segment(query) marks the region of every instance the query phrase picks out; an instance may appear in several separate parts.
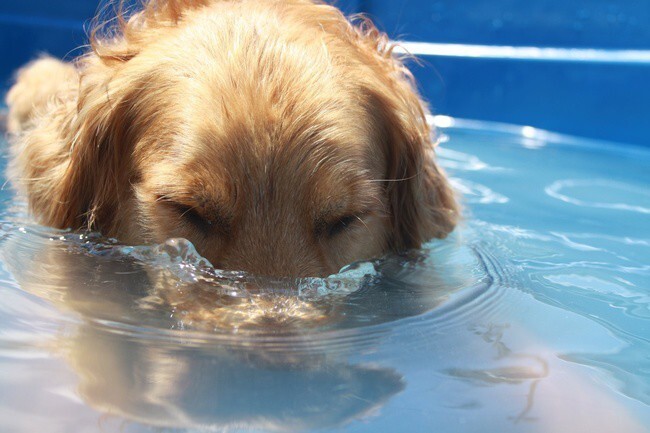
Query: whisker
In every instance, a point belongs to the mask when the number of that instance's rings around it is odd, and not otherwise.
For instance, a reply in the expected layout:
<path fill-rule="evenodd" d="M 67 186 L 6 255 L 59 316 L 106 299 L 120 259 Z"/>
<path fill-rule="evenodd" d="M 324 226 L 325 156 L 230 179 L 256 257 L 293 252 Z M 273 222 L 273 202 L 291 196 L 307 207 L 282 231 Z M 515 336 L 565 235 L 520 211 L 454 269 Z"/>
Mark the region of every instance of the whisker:
<path fill-rule="evenodd" d="M 420 172 L 408 177 L 397 179 L 373 179 L 367 181 L 369 182 L 398 182 L 410 180 L 415 178 L 419 176 Z"/>
<path fill-rule="evenodd" d="M 181 215 L 181 217 L 184 217 L 186 214 L 195 210 L 199 207 L 197 206 L 193 206 L 191 207 L 187 207 L 187 208 Z"/>
<path fill-rule="evenodd" d="M 365 222 L 360 216 L 356 215 L 355 214 L 355 218 L 362 223 L 370 235 L 371 234 L 372 234 L 369 228 Z"/>

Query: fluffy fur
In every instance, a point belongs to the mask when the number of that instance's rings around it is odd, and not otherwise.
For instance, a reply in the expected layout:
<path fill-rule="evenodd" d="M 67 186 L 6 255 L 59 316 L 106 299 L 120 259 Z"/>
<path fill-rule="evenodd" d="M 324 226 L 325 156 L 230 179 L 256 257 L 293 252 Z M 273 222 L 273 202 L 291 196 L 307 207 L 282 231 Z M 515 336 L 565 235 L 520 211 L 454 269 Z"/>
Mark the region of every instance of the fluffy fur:
<path fill-rule="evenodd" d="M 250 271 L 262 275 L 307 276 L 328 275 L 350 262 L 415 247 L 433 237 L 445 237 L 454 227 L 458 214 L 456 200 L 443 173 L 435 164 L 431 135 L 425 119 L 426 109 L 415 89 L 410 74 L 381 33 L 366 21 L 354 26 L 333 6 L 306 0 L 156 0 L 150 0 L 135 14 L 119 14 L 114 26 L 97 26 L 92 39 L 92 51 L 71 65 L 46 57 L 23 68 L 7 97 L 9 108 L 8 127 L 12 144 L 11 178 L 26 193 L 31 210 L 41 222 L 54 227 L 97 230 L 128 243 L 159 242 L 171 237 L 186 237 L 217 267 Z"/>

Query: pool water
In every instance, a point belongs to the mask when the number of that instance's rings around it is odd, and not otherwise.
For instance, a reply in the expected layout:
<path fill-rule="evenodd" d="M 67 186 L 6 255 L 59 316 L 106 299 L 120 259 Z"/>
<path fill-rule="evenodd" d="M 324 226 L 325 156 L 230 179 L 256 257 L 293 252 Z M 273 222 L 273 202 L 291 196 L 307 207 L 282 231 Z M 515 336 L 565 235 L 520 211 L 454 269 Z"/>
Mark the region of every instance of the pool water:
<path fill-rule="evenodd" d="M 30 223 L 23 204 L 6 188 L 1 192 L 0 265 L 0 432 L 101 432 L 202 431 L 255 432 L 332 431 L 359 432 L 650 432 L 650 152 L 645 149 L 583 140 L 525 128 L 436 117 L 440 139 L 439 158 L 464 200 L 464 222 L 447 240 L 430 242 L 421 250 L 353 265 L 326 279 L 264 280 L 250 275 L 215 270 L 181 238 L 153 247 L 129 247 L 99 235 L 56 231 Z"/>

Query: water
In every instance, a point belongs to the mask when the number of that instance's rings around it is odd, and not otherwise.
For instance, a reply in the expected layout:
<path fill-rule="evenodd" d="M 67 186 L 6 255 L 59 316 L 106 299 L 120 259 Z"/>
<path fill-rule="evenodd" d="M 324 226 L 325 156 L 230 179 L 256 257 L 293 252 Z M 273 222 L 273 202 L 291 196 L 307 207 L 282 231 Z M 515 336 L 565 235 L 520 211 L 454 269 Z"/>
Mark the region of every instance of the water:
<path fill-rule="evenodd" d="M 97 235 L 57 231 L 28 223 L 23 206 L 8 190 L 1 192 L 0 265 L 0 432 L 304 431 L 387 432 L 650 432 L 650 153 L 646 150 L 578 140 L 525 128 L 435 118 L 442 130 L 440 159 L 464 197 L 465 221 L 448 240 L 432 242 L 419 251 L 354 265 L 327 279 L 264 280 L 240 273 L 213 270 L 183 239 L 152 247 L 129 247 Z"/>

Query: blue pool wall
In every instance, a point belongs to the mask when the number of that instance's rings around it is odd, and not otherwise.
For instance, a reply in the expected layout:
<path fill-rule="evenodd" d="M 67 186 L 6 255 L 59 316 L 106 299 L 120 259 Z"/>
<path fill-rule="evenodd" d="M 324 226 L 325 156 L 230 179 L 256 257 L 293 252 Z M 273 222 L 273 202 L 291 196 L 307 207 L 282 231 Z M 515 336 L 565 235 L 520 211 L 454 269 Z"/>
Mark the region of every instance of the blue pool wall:
<path fill-rule="evenodd" d="M 547 61 L 507 58 L 477 58 L 464 56 L 421 55 L 421 63 L 411 65 L 421 90 L 435 114 L 527 125 L 580 136 L 650 146 L 650 128 L 646 127 L 650 106 L 650 61 L 616 63 L 569 60 Z M 395 40 L 416 41 L 432 43 L 522 47 L 526 46 L 610 50 L 637 50 L 647 58 L 650 47 L 650 1 L 572 0 L 397 0 L 340 0 L 336 4 L 348 14 L 364 12 Z M 0 80 L 2 92 L 8 87 L 14 70 L 40 53 L 47 53 L 69 59 L 82 52 L 86 39 L 85 30 L 97 9 L 97 0 L 20 0 L 0 3 L 0 45 L 4 52 L 0 59 Z"/>

